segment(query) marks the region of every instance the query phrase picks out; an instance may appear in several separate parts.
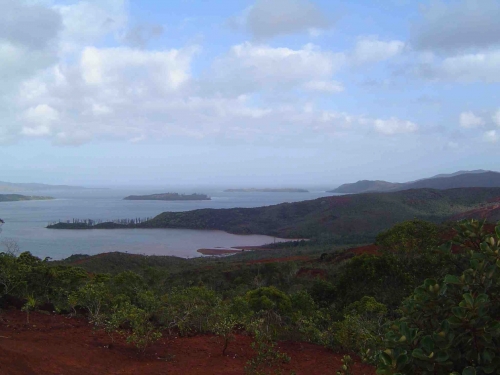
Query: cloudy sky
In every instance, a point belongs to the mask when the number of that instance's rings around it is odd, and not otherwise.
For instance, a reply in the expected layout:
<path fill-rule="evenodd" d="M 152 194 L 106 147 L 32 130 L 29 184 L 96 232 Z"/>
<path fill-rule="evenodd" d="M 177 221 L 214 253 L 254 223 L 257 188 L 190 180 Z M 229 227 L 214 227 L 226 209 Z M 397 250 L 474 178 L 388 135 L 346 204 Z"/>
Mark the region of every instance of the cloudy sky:
<path fill-rule="evenodd" d="M 98 185 L 185 185 L 278 186 L 335 185 L 367 178 L 403 181 L 461 169 L 500 169 L 500 0 L 348 0 L 78 0 L 0 0 L 0 181 L 35 182 Z"/>

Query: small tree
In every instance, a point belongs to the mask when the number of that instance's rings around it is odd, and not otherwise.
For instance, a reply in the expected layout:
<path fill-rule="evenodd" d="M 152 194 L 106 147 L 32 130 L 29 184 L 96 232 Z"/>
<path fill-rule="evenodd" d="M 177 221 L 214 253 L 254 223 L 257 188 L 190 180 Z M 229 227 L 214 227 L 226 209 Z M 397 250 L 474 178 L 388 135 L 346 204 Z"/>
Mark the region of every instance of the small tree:
<path fill-rule="evenodd" d="M 228 346 L 230 341 L 234 340 L 234 335 L 233 331 L 235 326 L 238 322 L 235 316 L 231 314 L 229 309 L 229 305 L 221 302 L 215 310 L 210 329 L 219 337 L 220 337 L 223 343 L 222 355 L 225 355 Z"/>
<path fill-rule="evenodd" d="M 36 308 L 38 303 L 36 299 L 33 295 L 28 295 L 27 298 L 26 302 L 22 308 L 22 310 L 26 312 L 26 319 L 27 317 L 26 323 L 29 324 L 30 322 L 30 318 L 29 320 L 30 315 L 30 311 L 34 311 Z"/>

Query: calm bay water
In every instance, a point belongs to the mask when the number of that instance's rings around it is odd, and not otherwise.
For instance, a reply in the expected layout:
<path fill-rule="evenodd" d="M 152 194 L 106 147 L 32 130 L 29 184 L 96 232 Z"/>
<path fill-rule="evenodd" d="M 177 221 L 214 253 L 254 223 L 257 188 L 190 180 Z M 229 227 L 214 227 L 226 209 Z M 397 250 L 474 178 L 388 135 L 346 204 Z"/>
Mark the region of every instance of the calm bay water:
<path fill-rule="evenodd" d="M 16 240 L 22 251 L 29 251 L 37 256 L 61 259 L 74 254 L 93 254 L 115 251 L 152 255 L 173 255 L 183 257 L 192 257 L 201 255 L 195 251 L 201 248 L 227 248 L 235 246 L 254 246 L 273 242 L 275 238 L 261 235 L 241 236 L 218 231 L 168 229 L 92 230 L 49 230 L 44 227 L 50 222 L 75 218 L 82 219 L 105 220 L 152 217 L 166 211 L 180 212 L 203 208 L 255 207 L 313 199 L 332 194 L 321 191 L 306 193 L 227 193 L 217 190 L 206 189 L 197 192 L 208 194 L 212 197 L 212 201 L 124 201 L 123 197 L 133 194 L 149 194 L 169 191 L 173 189 L 112 189 L 90 190 L 74 191 L 51 191 L 20 193 L 27 195 L 49 195 L 57 199 L 48 201 L 0 202 L 0 217 L 5 221 L 0 236 L 0 240 L 8 238 Z M 190 193 L 195 192 L 176 189 L 180 193 Z"/>

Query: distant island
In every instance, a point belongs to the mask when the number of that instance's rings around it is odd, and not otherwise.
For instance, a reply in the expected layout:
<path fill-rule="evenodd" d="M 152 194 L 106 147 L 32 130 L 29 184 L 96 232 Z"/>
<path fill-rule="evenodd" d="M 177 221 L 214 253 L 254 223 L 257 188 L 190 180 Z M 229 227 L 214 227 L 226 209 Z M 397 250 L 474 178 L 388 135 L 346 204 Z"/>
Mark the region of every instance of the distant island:
<path fill-rule="evenodd" d="M 0 202 L 11 202 L 22 201 L 43 200 L 50 200 L 54 199 L 53 197 L 43 196 L 28 196 L 16 194 L 0 194 Z"/>
<path fill-rule="evenodd" d="M 227 189 L 223 191 L 226 192 L 263 192 L 284 193 L 308 193 L 309 191 L 304 189 L 290 188 L 265 188 L 261 189 L 255 188 L 243 188 L 241 189 Z"/>
<path fill-rule="evenodd" d="M 125 197 L 124 200 L 151 200 L 172 201 L 192 201 L 211 200 L 211 198 L 204 194 L 193 194 L 187 195 L 175 193 L 161 193 L 163 194 L 141 195 L 133 195 Z"/>
<path fill-rule="evenodd" d="M 393 192 L 405 190 L 429 188 L 439 190 L 461 188 L 469 188 L 474 187 L 481 188 L 500 187 L 500 173 L 492 171 L 480 170 L 475 170 L 471 171 L 460 171 L 450 174 L 441 174 L 428 178 L 402 183 L 395 183 L 378 180 L 363 180 L 353 183 L 344 184 L 337 188 L 328 192 L 335 193 L 352 194 L 378 192 Z"/>

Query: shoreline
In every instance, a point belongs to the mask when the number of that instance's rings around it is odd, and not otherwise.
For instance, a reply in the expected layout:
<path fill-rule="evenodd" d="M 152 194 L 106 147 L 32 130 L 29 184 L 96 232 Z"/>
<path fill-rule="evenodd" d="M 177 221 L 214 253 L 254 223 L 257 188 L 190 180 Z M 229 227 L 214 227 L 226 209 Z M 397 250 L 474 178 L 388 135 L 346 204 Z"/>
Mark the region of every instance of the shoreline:
<path fill-rule="evenodd" d="M 212 255 L 210 256 L 219 255 L 229 255 L 236 254 L 247 251 L 268 251 L 273 249 L 260 246 L 237 246 L 229 248 L 202 248 L 197 250 L 197 252 L 203 255 Z"/>

